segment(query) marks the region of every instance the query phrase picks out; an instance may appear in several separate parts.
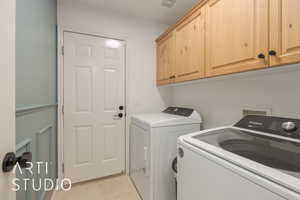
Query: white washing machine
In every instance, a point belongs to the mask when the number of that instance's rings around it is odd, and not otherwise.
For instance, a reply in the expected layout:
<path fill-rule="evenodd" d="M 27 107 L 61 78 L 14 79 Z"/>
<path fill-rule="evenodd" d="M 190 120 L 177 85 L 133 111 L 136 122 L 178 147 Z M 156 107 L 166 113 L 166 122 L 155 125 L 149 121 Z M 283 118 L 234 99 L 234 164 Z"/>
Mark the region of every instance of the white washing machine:
<path fill-rule="evenodd" d="M 176 200 L 176 185 L 172 168 L 172 162 L 177 155 L 177 137 L 200 130 L 202 121 L 200 114 L 192 109 L 174 107 L 170 107 L 162 112 L 149 114 L 144 114 L 133 116 L 130 127 L 130 176 L 138 192 L 143 200 Z"/>
<path fill-rule="evenodd" d="M 183 136 L 178 139 L 178 200 L 194 200 L 198 199 L 213 200 L 300 200 L 300 119 L 294 119 L 250 115 L 245 117 L 233 126 L 223 127 L 207 130 Z"/>

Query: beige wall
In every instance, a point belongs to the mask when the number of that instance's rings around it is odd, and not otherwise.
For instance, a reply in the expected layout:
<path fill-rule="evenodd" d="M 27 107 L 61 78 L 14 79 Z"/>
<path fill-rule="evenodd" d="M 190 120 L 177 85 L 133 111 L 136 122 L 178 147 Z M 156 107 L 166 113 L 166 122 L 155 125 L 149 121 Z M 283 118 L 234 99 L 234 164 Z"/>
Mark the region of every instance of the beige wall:
<path fill-rule="evenodd" d="M 271 109 L 273 115 L 278 116 L 300 118 L 300 64 L 282 67 L 252 72 L 243 73 L 235 75 L 229 75 L 218 78 L 214 78 L 184 85 L 173 87 L 173 104 L 195 108 L 203 115 L 205 129 L 234 123 L 240 119 L 242 115 L 242 108 L 248 108 Z"/>

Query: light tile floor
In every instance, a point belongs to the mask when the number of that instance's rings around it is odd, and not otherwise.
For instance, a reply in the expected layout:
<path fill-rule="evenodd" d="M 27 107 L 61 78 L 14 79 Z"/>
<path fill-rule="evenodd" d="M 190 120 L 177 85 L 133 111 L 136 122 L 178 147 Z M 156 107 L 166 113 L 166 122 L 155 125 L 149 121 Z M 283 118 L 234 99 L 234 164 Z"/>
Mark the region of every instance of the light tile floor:
<path fill-rule="evenodd" d="M 73 185 L 71 190 L 67 192 L 60 191 L 55 194 L 53 200 L 140 200 L 140 199 L 129 177 L 124 175 L 120 176 L 116 176 L 108 178 L 82 183 L 77 184 Z"/>

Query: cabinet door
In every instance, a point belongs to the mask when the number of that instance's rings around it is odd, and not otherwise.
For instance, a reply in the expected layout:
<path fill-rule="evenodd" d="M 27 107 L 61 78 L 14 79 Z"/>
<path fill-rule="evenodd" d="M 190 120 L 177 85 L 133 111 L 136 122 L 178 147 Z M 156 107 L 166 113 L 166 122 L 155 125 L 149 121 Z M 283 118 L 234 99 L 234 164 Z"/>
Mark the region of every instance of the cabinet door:
<path fill-rule="evenodd" d="M 173 67 L 174 69 L 174 54 L 173 56 L 174 45 L 173 34 L 169 34 L 168 36 L 159 42 L 158 41 L 157 50 L 157 85 L 163 85 L 168 84 L 173 82 L 174 78 Z"/>
<path fill-rule="evenodd" d="M 207 48 L 206 59 L 206 76 L 213 76 L 257 69 L 268 67 L 268 0 L 212 0 L 207 3 L 207 11 L 206 44 Z"/>
<path fill-rule="evenodd" d="M 300 0 L 271 0 L 270 3 L 270 62 L 271 66 L 292 63 L 300 62 L 300 19 L 299 15 L 300 7 Z"/>
<path fill-rule="evenodd" d="M 176 82 L 180 82 L 190 80 L 202 78 L 204 77 L 205 61 L 205 43 L 204 38 L 205 34 L 204 29 L 205 17 L 205 8 L 198 11 L 187 20 L 180 25 L 176 30 L 176 56 L 175 60 L 176 66 Z"/>

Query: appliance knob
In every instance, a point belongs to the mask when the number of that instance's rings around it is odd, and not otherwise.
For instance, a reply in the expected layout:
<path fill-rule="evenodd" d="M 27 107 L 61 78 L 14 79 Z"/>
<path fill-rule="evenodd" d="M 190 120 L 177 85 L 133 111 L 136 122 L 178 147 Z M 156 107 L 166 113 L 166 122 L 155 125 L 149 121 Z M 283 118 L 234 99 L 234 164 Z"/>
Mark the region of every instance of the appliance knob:
<path fill-rule="evenodd" d="M 296 124 L 293 122 L 286 122 L 282 123 L 281 127 L 282 127 L 284 131 L 288 132 L 292 132 L 297 130 Z"/>

